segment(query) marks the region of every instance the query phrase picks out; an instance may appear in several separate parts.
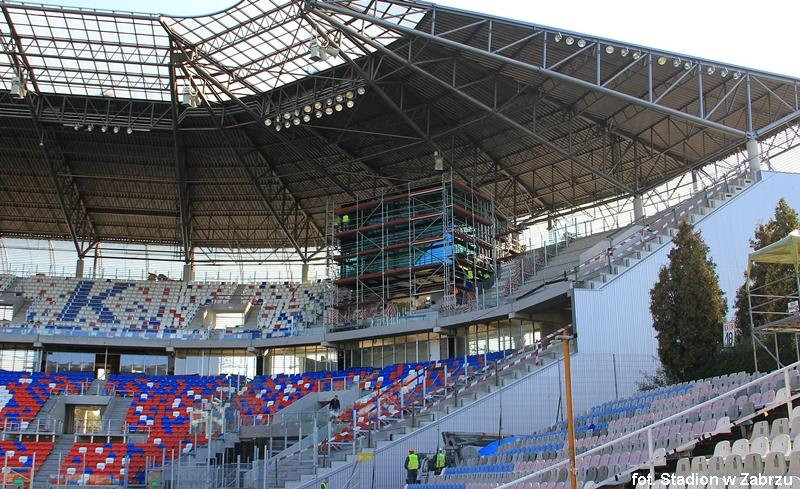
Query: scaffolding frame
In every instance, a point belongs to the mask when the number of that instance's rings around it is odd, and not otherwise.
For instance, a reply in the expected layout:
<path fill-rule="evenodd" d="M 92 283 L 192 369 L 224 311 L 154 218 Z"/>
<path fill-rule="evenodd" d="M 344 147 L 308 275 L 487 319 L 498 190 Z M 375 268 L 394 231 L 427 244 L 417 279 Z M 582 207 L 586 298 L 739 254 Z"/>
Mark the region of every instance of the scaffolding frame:
<path fill-rule="evenodd" d="M 507 249 L 496 244 L 499 236 L 507 236 L 508 220 L 497 211 L 492 197 L 451 173 L 444 173 L 440 176 L 408 184 L 401 190 L 385 192 L 336 207 L 327 205 L 329 278 L 338 286 L 336 306 L 341 312 L 338 317 L 346 322 L 371 321 L 372 325 L 386 323 L 397 316 L 399 307 L 414 311 L 431 296 L 441 297 L 441 309 L 457 302 L 460 293 L 462 302 L 490 277 L 494 278 L 500 251 Z"/>
<path fill-rule="evenodd" d="M 762 348 L 776 361 L 779 369 L 785 365 L 781 360 L 778 338 L 778 334 L 788 334 L 794 336 L 794 344 L 797 361 L 800 361 L 800 345 L 797 340 L 800 333 L 800 230 L 796 230 L 777 242 L 760 249 L 750 254 L 748 261 L 746 288 L 748 303 L 749 320 L 752 327 L 751 342 L 752 340 L 755 371 L 759 371 L 756 345 Z M 791 265 L 790 272 L 782 275 L 767 283 L 755 287 L 751 286 L 751 276 L 752 266 L 757 263 L 776 265 Z M 772 286 L 787 285 L 786 293 L 778 294 L 771 293 Z M 771 334 L 773 339 L 774 354 L 763 338 Z M 753 321 L 757 318 L 767 318 L 768 322 L 759 326 Z"/>

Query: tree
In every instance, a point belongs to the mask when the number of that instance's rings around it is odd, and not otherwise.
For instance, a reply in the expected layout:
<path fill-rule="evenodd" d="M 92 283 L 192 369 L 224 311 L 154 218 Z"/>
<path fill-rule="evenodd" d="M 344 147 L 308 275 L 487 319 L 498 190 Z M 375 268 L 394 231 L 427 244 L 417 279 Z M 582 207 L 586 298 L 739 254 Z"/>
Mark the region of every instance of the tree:
<path fill-rule="evenodd" d="M 708 256 L 709 249 L 698 232 L 694 232 L 692 225 L 685 220 L 678 225 L 678 232 L 673 240 L 674 246 L 668 255 L 669 263 L 660 269 L 658 281 L 650 291 L 651 299 L 650 308 L 658 340 L 658 353 L 667 379 L 671 382 L 679 382 L 706 377 L 714 372 L 716 359 L 722 347 L 722 327 L 727 309 L 724 297 L 719 285 L 714 263 Z"/>
<path fill-rule="evenodd" d="M 752 325 L 750 319 L 748 296 L 745 283 L 738 290 L 734 306 L 735 310 L 734 318 L 737 329 L 737 346 L 725 352 L 724 362 L 727 366 L 723 372 L 750 370 L 754 367 L 751 335 Z M 794 230 L 800 228 L 800 218 L 797 213 L 782 197 L 776 205 L 774 215 L 767 223 L 758 225 L 749 246 L 754 250 L 760 249 L 781 239 Z M 757 288 L 760 295 L 785 296 L 796 293 L 794 282 L 778 280 L 793 273 L 790 265 L 756 264 L 751 268 L 750 281 L 750 289 Z M 778 339 L 780 358 L 785 359 L 784 363 L 790 363 L 796 356 L 793 335 L 782 334 Z M 777 362 L 761 347 L 757 346 L 759 370 L 765 371 L 777 368 Z M 774 315 L 758 315 L 753 318 L 756 327 L 781 317 Z M 778 300 L 767 308 L 772 311 L 786 309 L 788 300 Z M 764 342 L 771 346 L 774 344 L 771 337 Z"/>

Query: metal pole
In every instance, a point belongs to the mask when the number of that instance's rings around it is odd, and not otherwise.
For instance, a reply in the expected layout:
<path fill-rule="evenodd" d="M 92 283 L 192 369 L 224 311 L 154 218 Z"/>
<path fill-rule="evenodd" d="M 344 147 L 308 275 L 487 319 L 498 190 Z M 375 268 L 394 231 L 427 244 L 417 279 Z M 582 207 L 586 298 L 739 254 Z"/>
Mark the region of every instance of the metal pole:
<path fill-rule="evenodd" d="M 556 338 L 562 339 L 563 343 L 564 366 L 565 372 L 566 407 L 567 413 L 567 427 L 569 458 L 569 480 L 571 489 L 578 489 L 576 473 L 576 460 L 575 437 L 571 372 L 570 355 L 571 351 L 570 346 L 570 341 L 572 337 L 568 335 L 564 335 Z"/>

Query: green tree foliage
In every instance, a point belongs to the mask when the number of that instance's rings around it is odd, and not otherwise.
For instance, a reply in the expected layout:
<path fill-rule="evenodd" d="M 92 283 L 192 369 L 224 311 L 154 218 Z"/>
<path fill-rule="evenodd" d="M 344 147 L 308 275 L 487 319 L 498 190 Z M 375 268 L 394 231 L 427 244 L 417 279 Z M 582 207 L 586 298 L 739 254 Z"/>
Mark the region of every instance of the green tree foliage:
<path fill-rule="evenodd" d="M 752 342 L 750 336 L 752 327 L 750 320 L 748 297 L 745 283 L 738 290 L 734 305 L 735 309 L 734 319 L 737 327 L 737 344 L 735 348 L 728 349 L 721 361 L 721 373 L 746 370 L 753 371 L 753 359 Z M 800 218 L 795 210 L 790 207 L 784 199 L 780 199 L 776 206 L 774 215 L 768 222 L 757 227 L 754 236 L 750 241 L 750 247 L 754 250 L 760 249 L 781 239 L 794 230 L 800 228 Z M 755 264 L 751 270 L 750 287 L 758 289 L 757 293 L 761 295 L 786 296 L 795 293 L 796 286 L 794 282 L 789 280 L 780 280 L 792 274 L 791 265 Z M 797 358 L 792 335 L 778 335 L 780 358 L 789 364 Z M 756 352 L 758 356 L 759 370 L 766 371 L 777 368 L 777 362 L 762 348 L 757 346 Z M 778 315 L 754 315 L 753 322 L 758 326 L 780 318 Z M 786 310 L 788 300 L 779 300 L 761 310 Z M 765 337 L 761 340 L 774 349 L 774 339 Z M 759 302 L 766 299 L 755 299 L 755 303 Z"/>
<path fill-rule="evenodd" d="M 696 379 L 713 375 L 716 365 L 715 361 L 722 347 L 722 326 L 727 308 L 724 297 L 719 285 L 714 263 L 708 256 L 708 249 L 699 232 L 694 232 L 692 225 L 684 220 L 679 225 L 677 234 L 673 240 L 675 246 L 668 255 L 669 264 L 660 269 L 658 281 L 650 292 L 651 298 L 650 308 L 658 340 L 658 351 L 665 375 L 670 382 L 679 382 Z"/>

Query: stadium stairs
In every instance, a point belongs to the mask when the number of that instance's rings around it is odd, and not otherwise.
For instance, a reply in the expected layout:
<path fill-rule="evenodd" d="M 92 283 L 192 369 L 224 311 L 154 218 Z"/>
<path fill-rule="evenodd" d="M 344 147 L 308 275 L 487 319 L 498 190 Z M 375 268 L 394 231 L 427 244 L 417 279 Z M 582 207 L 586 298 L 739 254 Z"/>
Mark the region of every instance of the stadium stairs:
<path fill-rule="evenodd" d="M 754 183 L 742 170 L 729 175 L 707 188 L 678 203 L 642 221 L 616 230 L 579 237 L 568 236 L 558 243 L 533 250 L 525 254 L 525 260 L 515 268 L 510 266 L 501 275 L 498 285 L 504 293 L 507 287 L 511 287 L 513 297 L 521 297 L 550 282 L 562 280 L 574 280 L 574 287 L 598 289 L 630 269 L 662 246 L 668 244 L 677 231 L 677 225 L 681 219 L 687 219 L 694 224 L 717 210 Z M 492 297 L 493 291 L 486 291 L 487 297 Z M 608 249 L 612 249 L 612 257 L 607 254 Z"/>

